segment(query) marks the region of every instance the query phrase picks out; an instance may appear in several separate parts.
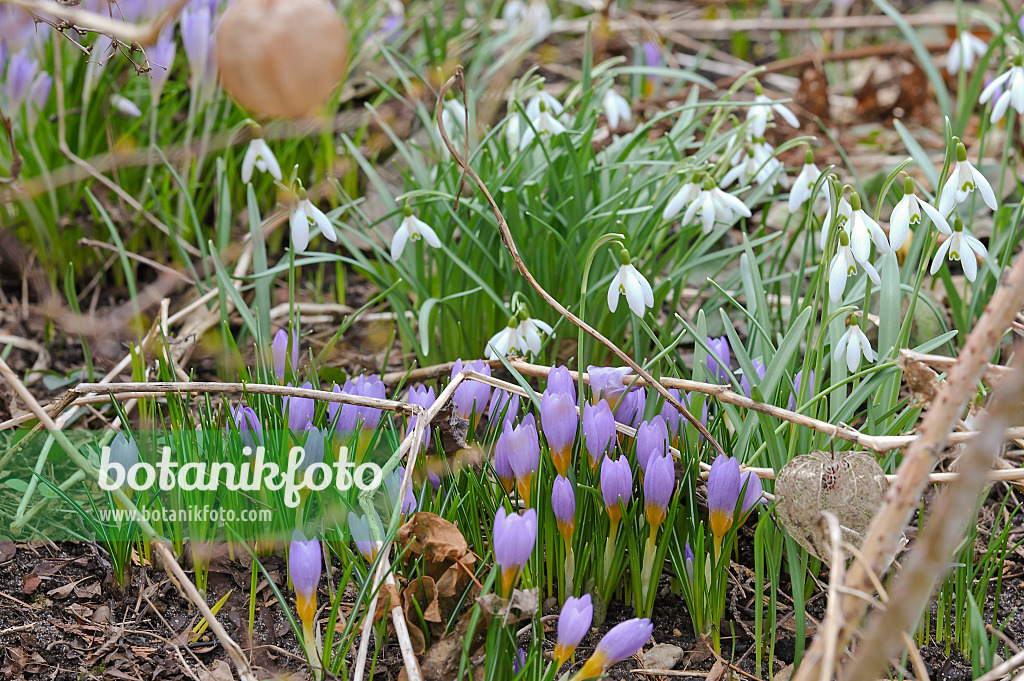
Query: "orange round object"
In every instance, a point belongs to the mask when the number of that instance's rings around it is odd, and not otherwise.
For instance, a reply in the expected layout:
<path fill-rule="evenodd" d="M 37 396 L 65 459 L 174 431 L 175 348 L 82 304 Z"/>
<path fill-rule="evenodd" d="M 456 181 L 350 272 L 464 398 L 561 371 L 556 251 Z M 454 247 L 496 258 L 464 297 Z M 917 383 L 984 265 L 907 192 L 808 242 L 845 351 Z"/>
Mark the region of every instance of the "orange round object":
<path fill-rule="evenodd" d="M 217 52 L 222 83 L 225 91 L 253 114 L 263 117 L 300 118 L 314 113 L 329 97 L 344 76 L 349 49 L 349 37 L 345 24 L 331 5 L 324 0 L 238 0 L 224 14 L 217 28 Z"/>

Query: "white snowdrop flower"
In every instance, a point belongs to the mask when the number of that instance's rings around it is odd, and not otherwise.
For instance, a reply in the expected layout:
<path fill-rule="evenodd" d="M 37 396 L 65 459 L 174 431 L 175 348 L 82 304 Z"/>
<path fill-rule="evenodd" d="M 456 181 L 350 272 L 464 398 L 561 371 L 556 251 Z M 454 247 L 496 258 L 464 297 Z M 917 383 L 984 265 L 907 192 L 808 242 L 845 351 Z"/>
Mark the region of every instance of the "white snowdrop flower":
<path fill-rule="evenodd" d="M 854 373 L 859 369 L 862 357 L 871 363 L 875 363 L 876 357 L 869 340 L 854 319 L 847 330 L 840 339 L 834 353 L 834 360 L 839 362 L 845 353 L 849 372 Z"/>
<path fill-rule="evenodd" d="M 794 182 L 789 195 L 788 205 L 790 213 L 795 213 L 799 207 L 811 199 L 814 187 L 821 175 L 821 172 L 814 163 L 813 153 L 809 148 L 805 154 L 805 163 Z"/>
<path fill-rule="evenodd" d="M 624 97 L 616 92 L 614 88 L 610 88 L 604 95 L 602 105 L 605 113 L 609 128 L 613 130 L 617 129 L 621 123 L 630 123 L 632 120 L 632 115 L 629 103 Z"/>
<path fill-rule="evenodd" d="M 973 70 L 976 58 L 983 56 L 987 50 L 987 45 L 983 40 L 968 32 L 961 32 L 951 46 L 948 53 L 946 71 L 954 76 L 962 70 L 969 73 Z"/>
<path fill-rule="evenodd" d="M 993 125 L 1002 119 L 1011 103 L 1018 114 L 1024 114 L 1024 64 L 1024 57 L 1017 55 L 1014 59 L 1013 65 L 1010 69 L 993 80 L 982 92 L 980 98 L 980 103 L 984 104 L 998 94 L 993 103 L 990 121 Z"/>
<path fill-rule="evenodd" d="M 957 141 L 956 152 L 957 160 L 940 193 L 938 204 L 938 210 L 943 216 L 948 216 L 957 204 L 964 202 L 975 189 L 979 190 L 986 205 L 995 212 L 998 206 L 994 192 L 989 182 L 967 159 L 966 146 L 961 142 Z"/>
<path fill-rule="evenodd" d="M 510 150 L 519 148 L 521 139 L 522 121 L 522 116 L 518 114 L 512 114 L 509 118 L 505 126 L 505 134 L 507 145 Z"/>
<path fill-rule="evenodd" d="M 524 29 L 528 29 L 536 42 L 544 39 L 550 34 L 552 26 L 552 17 L 547 3 L 542 0 L 530 0 L 526 2 L 522 0 L 508 0 L 504 5 L 502 15 L 503 19 L 511 25 Z"/>
<path fill-rule="evenodd" d="M 545 90 L 541 89 L 530 96 L 525 108 L 525 113 L 528 119 L 532 121 L 540 116 L 542 110 L 546 110 L 555 117 L 560 117 L 564 110 L 564 107 L 558 99 Z"/>
<path fill-rule="evenodd" d="M 442 110 L 442 122 L 446 131 L 451 136 L 457 130 L 462 130 L 465 128 L 466 114 L 466 110 L 461 101 L 453 98 L 445 100 Z"/>
<path fill-rule="evenodd" d="M 746 119 L 750 135 L 755 138 L 760 138 L 764 136 L 767 127 L 767 123 L 774 120 L 776 114 L 792 127 L 799 128 L 800 124 L 795 115 L 784 105 L 773 101 L 763 94 L 760 83 L 755 82 L 756 94 L 753 105 L 747 107 Z"/>
<path fill-rule="evenodd" d="M 844 196 L 840 195 L 838 205 L 835 209 L 837 228 L 842 229 L 847 225 L 852 215 L 852 209 L 850 203 Z M 828 238 L 832 225 L 831 225 L 833 209 L 831 193 L 829 199 L 829 209 L 823 220 L 820 237 L 820 248 L 824 251 L 827 247 Z"/>
<path fill-rule="evenodd" d="M 630 255 L 626 249 L 621 249 L 620 254 L 621 266 L 612 280 L 608 290 L 607 300 L 610 311 L 615 313 L 620 296 L 625 296 L 629 307 L 635 315 L 642 317 L 647 307 L 653 308 L 654 304 L 653 291 L 647 279 L 631 264 Z"/>
<path fill-rule="evenodd" d="M 904 194 L 893 210 L 890 218 L 889 243 L 892 250 L 897 251 L 902 247 L 906 240 L 912 225 L 920 224 L 922 212 L 928 216 L 940 231 L 949 234 L 949 228 L 943 216 L 928 203 L 920 200 L 914 192 L 914 183 L 908 174 L 904 181 Z"/>
<path fill-rule="evenodd" d="M 549 336 L 553 334 L 553 330 L 551 326 L 542 320 L 530 318 L 521 314 L 521 319 L 519 322 L 516 330 L 518 338 L 518 343 L 517 347 L 520 352 L 528 352 L 535 355 L 539 353 L 541 349 L 542 341 L 541 334 Z"/>
<path fill-rule="evenodd" d="M 866 261 L 870 254 L 870 246 L 873 241 L 880 254 L 888 253 L 892 250 L 885 234 L 876 221 L 863 210 L 860 198 L 857 192 L 852 192 L 850 202 L 851 209 L 850 226 L 850 237 L 851 247 L 858 261 L 862 263 Z"/>
<path fill-rule="evenodd" d="M 690 183 L 684 186 L 670 201 L 663 213 L 663 219 L 675 218 L 685 201 L 688 206 L 681 223 L 687 226 L 699 217 L 702 224 L 703 233 L 707 234 L 711 232 L 715 223 L 732 225 L 741 217 L 751 217 L 751 211 L 741 200 L 717 187 L 712 179 L 707 176 L 701 186 Z"/>
<path fill-rule="evenodd" d="M 851 246 L 850 237 L 845 229 L 839 229 L 839 245 L 837 251 L 830 264 L 828 273 L 829 293 L 830 299 L 834 302 L 839 302 L 843 296 L 848 278 L 857 273 L 857 264 L 862 265 L 871 280 L 876 286 L 881 283 L 877 270 L 865 259 L 859 259 Z"/>
<path fill-rule="evenodd" d="M 268 173 L 277 181 L 282 181 L 282 174 L 278 161 L 266 142 L 262 137 L 258 136 L 250 140 L 242 164 L 241 177 L 243 184 L 251 181 L 255 169 Z"/>
<path fill-rule="evenodd" d="M 934 275 L 942 265 L 947 255 L 950 260 L 960 260 L 966 278 L 972 282 L 976 279 L 978 270 L 977 257 L 984 259 L 987 255 L 987 249 L 978 239 L 965 229 L 960 218 L 956 215 L 952 231 L 947 224 L 943 230 L 940 226 L 940 231 L 950 236 L 939 247 L 930 267 L 930 272 Z"/>
<path fill-rule="evenodd" d="M 772 181 L 774 175 L 782 166 L 781 162 L 774 156 L 774 149 L 762 138 L 749 141 L 742 152 L 733 157 L 733 166 L 722 179 L 721 186 L 728 187 L 738 180 L 741 186 L 748 186 L 752 179 L 762 186 Z"/>
<path fill-rule="evenodd" d="M 518 322 L 517 317 L 512 317 L 506 326 L 500 331 L 492 336 L 487 343 L 486 352 L 487 359 L 493 360 L 502 358 L 510 354 L 519 345 Z"/>
<path fill-rule="evenodd" d="M 308 246 L 310 238 L 310 226 L 314 225 L 319 228 L 322 235 L 330 241 L 337 242 L 337 236 L 331 223 L 327 216 L 309 200 L 305 189 L 300 188 L 298 195 L 298 200 L 292 210 L 290 217 L 291 238 L 293 248 L 298 252 L 304 252 Z"/>
<path fill-rule="evenodd" d="M 136 104 L 127 98 L 118 94 L 111 96 L 111 104 L 116 112 L 121 115 L 130 118 L 141 118 L 142 112 Z"/>
<path fill-rule="evenodd" d="M 407 206 L 404 211 L 404 217 L 392 240 L 391 247 L 391 257 L 395 262 L 400 258 L 408 241 L 415 242 L 422 238 L 433 248 L 439 248 L 442 244 L 433 228 L 413 215 L 411 208 Z"/>
<path fill-rule="evenodd" d="M 531 117 L 529 126 L 523 130 L 519 146 L 520 150 L 527 149 L 536 136 L 546 134 L 554 136 L 566 131 L 565 126 L 553 116 L 545 106 L 541 105 L 539 113 L 535 118 Z"/>

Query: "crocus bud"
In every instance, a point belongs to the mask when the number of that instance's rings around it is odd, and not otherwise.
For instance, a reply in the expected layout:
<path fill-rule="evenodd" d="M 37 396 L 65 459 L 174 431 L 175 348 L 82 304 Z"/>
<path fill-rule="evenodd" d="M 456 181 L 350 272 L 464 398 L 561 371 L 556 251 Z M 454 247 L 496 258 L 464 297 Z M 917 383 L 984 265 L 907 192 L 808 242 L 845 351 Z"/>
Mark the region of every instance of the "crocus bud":
<path fill-rule="evenodd" d="M 591 595 L 588 593 L 579 598 L 568 597 L 563 605 L 559 616 L 557 628 L 557 641 L 553 656 L 556 669 L 569 660 L 576 648 L 588 632 L 593 619 L 593 609 Z"/>
<path fill-rule="evenodd" d="M 686 542 L 684 548 L 684 565 L 688 578 L 691 583 L 693 582 L 695 557 L 689 542 Z"/>
<path fill-rule="evenodd" d="M 740 473 L 738 460 L 719 455 L 713 463 L 709 475 L 707 485 L 707 495 L 710 518 L 710 524 L 714 538 L 716 559 L 720 551 L 721 541 L 732 526 L 740 492 Z"/>
<path fill-rule="evenodd" d="M 491 388 L 486 384 L 472 380 L 465 380 L 455 389 L 452 399 L 457 415 L 473 422 L 477 421 L 489 404 L 489 399 Z M 457 359 L 452 369 L 451 375 L 452 379 L 464 369 L 469 369 L 487 376 L 491 375 L 491 367 L 481 360 L 477 360 L 464 366 L 461 359 Z"/>
<path fill-rule="evenodd" d="M 322 574 L 322 556 L 319 542 L 315 538 L 307 540 L 300 530 L 295 530 L 289 547 L 288 566 L 290 578 L 296 594 L 296 607 L 305 631 L 312 632 L 313 622 L 317 607 L 316 591 Z"/>
<path fill-rule="evenodd" d="M 712 376 L 723 384 L 728 385 L 731 379 L 731 373 L 730 369 L 731 359 L 731 351 L 728 340 L 724 335 L 718 338 L 707 338 L 707 343 L 711 351 L 707 357 L 707 367 Z"/>
<path fill-rule="evenodd" d="M 513 674 L 518 674 L 526 664 L 526 653 L 523 648 L 519 647 L 513 659 Z"/>
<path fill-rule="evenodd" d="M 378 546 L 372 535 L 370 521 L 374 522 L 383 537 L 383 529 L 381 521 L 375 514 L 370 518 L 351 511 L 347 517 L 352 539 L 356 546 L 357 551 L 363 556 L 368 563 L 372 563 L 376 558 Z"/>
<path fill-rule="evenodd" d="M 595 404 L 599 400 L 603 400 L 608 403 L 609 407 L 614 410 L 627 389 L 622 380 L 630 373 L 631 369 L 627 367 L 615 368 L 590 365 L 587 370 L 592 396 L 592 400 Z"/>
<path fill-rule="evenodd" d="M 535 509 L 528 509 L 522 514 L 507 515 L 506 510 L 500 507 L 495 518 L 492 540 L 492 548 L 496 562 L 501 572 L 502 592 L 506 597 L 510 596 L 524 566 L 528 561 L 533 551 L 537 534 L 537 517 Z"/>
<path fill-rule="evenodd" d="M 272 356 L 275 376 L 281 381 L 285 380 L 287 369 L 297 370 L 299 358 L 299 349 L 297 337 L 290 340 L 288 331 L 281 329 L 275 334 L 272 344 Z"/>
<path fill-rule="evenodd" d="M 658 528 L 665 519 L 667 514 L 667 509 L 672 497 L 675 481 L 674 461 L 669 454 L 653 454 L 648 461 L 648 468 L 644 478 L 644 492 L 646 516 L 648 522 L 652 529 L 652 534 L 657 532 Z"/>
<path fill-rule="evenodd" d="M 682 429 L 682 415 L 672 404 L 666 401 L 663 406 L 660 416 L 664 419 L 669 436 L 671 442 L 678 442 Z M 681 401 L 680 392 L 676 389 L 668 389 L 668 392 L 677 400 Z"/>
<path fill-rule="evenodd" d="M 399 466 L 396 470 L 389 475 L 385 480 L 385 489 L 387 502 L 389 507 L 398 505 L 400 492 L 401 483 L 405 473 L 405 467 Z M 400 513 L 404 515 L 415 512 L 418 505 L 411 483 L 406 491 L 406 493 L 402 499 Z"/>
<path fill-rule="evenodd" d="M 744 372 L 740 369 L 741 379 L 740 383 L 743 394 L 749 398 L 751 395 L 752 389 L 751 384 Z M 754 359 L 752 362 L 758 377 L 758 384 L 762 378 L 763 379 L 766 372 L 766 367 L 762 361 L 758 359 Z"/>
<path fill-rule="evenodd" d="M 297 433 L 303 431 L 312 420 L 315 409 L 315 402 L 312 398 L 293 396 L 285 396 L 283 399 L 283 410 L 286 416 L 289 427 L 292 431 Z M 304 389 L 311 389 L 312 385 L 309 381 L 300 386 Z M 292 386 L 289 382 L 288 387 Z"/>
<path fill-rule="evenodd" d="M 365 430 L 375 430 L 379 424 L 382 414 L 381 409 L 350 404 L 333 402 L 328 405 L 328 414 L 337 431 L 349 433 L 361 428 Z M 365 376 L 361 375 L 352 380 L 347 380 L 343 388 L 339 390 L 336 384 L 332 389 L 332 392 L 364 397 L 380 399 L 385 399 L 385 386 L 376 375 Z"/>
<path fill-rule="evenodd" d="M 663 416 L 657 414 L 653 419 L 641 423 L 637 429 L 636 442 L 636 455 L 638 464 L 642 472 L 646 474 L 649 460 L 656 456 L 661 456 L 668 452 L 669 437 L 666 422 Z"/>
<path fill-rule="evenodd" d="M 433 387 L 418 386 L 414 386 L 409 389 L 407 400 L 410 404 L 415 404 L 425 409 L 430 407 L 436 400 L 435 393 Z M 424 428 L 422 443 L 423 448 L 428 447 L 431 441 L 431 427 Z M 410 419 L 406 434 L 407 435 L 412 432 L 415 427 L 418 417 L 414 415 Z"/>
<path fill-rule="evenodd" d="M 570 396 L 569 397 L 575 404 L 577 397 L 575 383 L 572 378 L 571 373 L 567 367 L 563 365 L 561 366 L 553 366 L 549 371 L 545 392 L 555 392 Z"/>
<path fill-rule="evenodd" d="M 493 467 L 496 475 L 506 494 L 511 494 L 515 486 L 516 478 L 510 462 L 509 453 L 510 439 L 505 437 L 503 432 L 496 442 L 494 453 Z M 511 427 L 511 421 L 506 420 L 504 428 L 508 431 Z"/>
<path fill-rule="evenodd" d="M 572 451 L 578 424 L 578 415 L 575 401 L 570 395 L 559 392 L 553 392 L 549 390 L 543 394 L 541 402 L 541 421 L 545 437 L 549 445 L 554 466 L 559 475 L 567 477 L 571 463 Z"/>
<path fill-rule="evenodd" d="M 554 480 L 552 491 L 552 508 L 559 531 L 568 546 L 575 528 L 575 522 L 576 502 L 571 482 L 566 478 L 559 475 Z"/>
<path fill-rule="evenodd" d="M 264 443 L 262 427 L 257 415 L 253 409 L 247 406 L 239 405 L 240 406 L 231 408 L 231 415 L 239 434 L 241 442 L 243 447 L 249 447 L 251 453 L 255 453 L 257 447 Z"/>
<path fill-rule="evenodd" d="M 613 523 L 617 523 L 621 517 L 620 500 L 623 506 L 628 506 L 632 493 L 632 473 L 628 461 L 623 455 L 615 460 L 606 457 L 601 467 L 600 480 L 601 490 L 608 515 Z"/>
<path fill-rule="evenodd" d="M 815 376 L 813 369 L 809 372 L 810 381 L 808 386 L 803 387 L 803 377 L 802 370 L 797 371 L 793 379 L 793 393 L 791 394 L 787 408 L 791 411 L 795 411 L 798 406 L 798 402 L 797 397 L 800 396 L 800 404 L 809 399 L 814 394 Z"/>
<path fill-rule="evenodd" d="M 602 460 L 609 452 L 616 432 L 615 421 L 608 403 L 600 400 L 596 405 L 584 404 L 581 426 L 585 445 L 589 455 L 592 470 L 595 471 Z"/>
<path fill-rule="evenodd" d="M 333 91 L 344 78 L 349 49 L 349 36 L 343 21 L 331 4 L 324 0 L 238 0 L 228 7 L 217 27 L 217 51 L 223 85 L 226 91 L 247 109 L 266 117 L 302 118 L 314 113 L 327 101 Z"/>
<path fill-rule="evenodd" d="M 763 486 L 759 477 L 753 472 L 748 470 L 741 474 L 740 485 L 743 492 L 743 499 L 740 511 L 741 517 L 741 521 L 746 518 L 747 514 L 757 505 L 764 502 L 763 495 Z"/>
<path fill-rule="evenodd" d="M 323 462 L 325 453 L 325 433 L 311 424 L 307 424 L 305 441 L 303 445 L 303 455 L 299 463 L 298 467 L 299 473 L 304 473 L 311 465 Z"/>
<path fill-rule="evenodd" d="M 496 389 L 492 391 L 487 410 L 487 414 L 491 423 L 495 424 L 502 423 L 506 419 L 515 420 L 519 412 L 520 400 L 520 396 L 500 389 Z"/>
<path fill-rule="evenodd" d="M 653 632 L 653 626 L 648 618 L 628 620 L 617 625 L 608 631 L 598 644 L 594 652 L 584 665 L 572 678 L 582 680 L 595 678 L 603 675 L 610 666 L 628 658 L 638 652 L 650 638 Z"/>
<path fill-rule="evenodd" d="M 616 422 L 635 428 L 639 426 L 640 422 L 643 417 L 646 400 L 646 392 L 644 388 L 634 388 L 623 395 L 615 409 L 614 414 Z"/>
<path fill-rule="evenodd" d="M 527 415 L 519 425 L 513 428 L 510 421 L 506 420 L 504 428 L 496 446 L 505 447 L 508 461 L 515 475 L 519 495 L 529 508 L 533 477 L 539 467 L 540 449 L 534 414 Z"/>
<path fill-rule="evenodd" d="M 134 439 L 128 438 L 122 433 L 118 433 L 110 444 L 109 457 L 109 461 L 112 466 L 119 466 L 124 470 L 124 475 L 122 479 L 121 488 L 127 492 L 128 478 L 128 473 L 133 466 L 139 463 L 140 457 L 138 446 Z"/>

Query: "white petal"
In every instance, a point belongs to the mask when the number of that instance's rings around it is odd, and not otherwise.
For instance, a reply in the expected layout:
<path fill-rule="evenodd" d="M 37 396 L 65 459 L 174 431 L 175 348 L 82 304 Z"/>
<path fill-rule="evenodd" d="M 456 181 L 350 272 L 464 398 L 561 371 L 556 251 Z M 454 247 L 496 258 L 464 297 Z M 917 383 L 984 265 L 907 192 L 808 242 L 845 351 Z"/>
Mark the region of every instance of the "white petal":
<path fill-rule="evenodd" d="M 263 139 L 259 140 L 261 147 L 261 151 L 260 155 L 266 164 L 267 171 L 276 181 L 282 181 L 282 173 L 278 162 L 275 155 Z"/>
<path fill-rule="evenodd" d="M 898 203 L 894 209 L 890 218 L 890 230 L 889 237 L 891 249 L 895 251 L 899 249 L 905 241 L 909 232 L 910 218 L 909 196 L 904 196 Z"/>
<path fill-rule="evenodd" d="M 941 243 L 934 257 L 930 269 L 930 274 L 935 275 L 943 263 L 947 252 L 949 250 L 952 237 Z"/>
<path fill-rule="evenodd" d="M 243 158 L 241 173 L 241 179 L 244 184 L 250 182 L 252 177 L 257 155 L 257 150 L 255 144 L 257 140 L 251 140 Z"/>
<path fill-rule="evenodd" d="M 990 123 L 995 124 L 999 122 L 1004 116 L 1011 102 L 1012 95 L 1009 91 L 1002 93 L 993 106 L 990 118 Z"/>
<path fill-rule="evenodd" d="M 409 230 L 404 219 L 399 228 L 395 233 L 391 245 L 391 257 L 393 261 L 397 261 L 401 256 L 404 249 L 409 238 Z"/>
<path fill-rule="evenodd" d="M 983 90 L 979 99 L 979 102 L 983 104 L 987 102 L 1000 87 L 1009 77 L 1011 75 L 1011 71 L 1009 71 L 997 77 L 987 86 Z"/>
<path fill-rule="evenodd" d="M 841 337 L 834 351 L 833 359 L 838 362 L 845 353 L 849 342 L 850 330 L 848 329 Z"/>
<path fill-rule="evenodd" d="M 711 192 L 705 192 L 700 200 L 701 205 L 700 209 L 702 226 L 702 230 L 704 234 L 709 234 L 713 229 L 716 218 L 716 207 Z"/>
<path fill-rule="evenodd" d="M 850 245 L 853 252 L 858 261 L 863 261 L 868 259 L 870 252 L 871 239 L 867 226 L 859 220 L 859 215 L 854 215 L 850 230 Z"/>
<path fill-rule="evenodd" d="M 620 269 L 613 278 L 608 289 L 607 301 L 610 311 L 614 313 L 616 311 L 620 294 L 620 285 L 623 275 L 623 271 L 621 267 Z"/>
<path fill-rule="evenodd" d="M 1018 113 L 1024 114 L 1024 69 L 1018 68 L 1013 78 L 1011 79 L 1009 89 L 1011 94 L 1011 98 L 1013 106 Z"/>
<path fill-rule="evenodd" d="M 436 233 L 432 227 L 426 223 L 413 216 L 415 220 L 418 231 L 430 246 L 434 248 L 441 248 L 441 243 Z"/>
<path fill-rule="evenodd" d="M 318 208 L 310 203 L 307 208 L 317 226 L 320 230 L 322 235 L 330 241 L 337 242 L 337 235 L 328 217 Z"/>
<path fill-rule="evenodd" d="M 997 210 L 998 204 L 993 190 L 987 179 L 980 172 L 980 171 L 972 166 L 970 166 L 971 172 L 975 186 L 981 193 L 984 201 L 988 207 L 994 211 Z"/>
<path fill-rule="evenodd" d="M 859 264 L 861 264 L 864 268 L 870 280 L 876 285 L 880 285 L 881 282 L 879 274 L 873 265 L 869 262 L 863 262 Z"/>
<path fill-rule="evenodd" d="M 800 124 L 796 116 L 785 106 L 781 104 L 776 104 L 772 107 L 776 113 L 792 127 L 799 128 Z"/>
<path fill-rule="evenodd" d="M 663 220 L 669 220 L 675 217 L 684 206 L 692 200 L 693 193 L 696 186 L 692 183 L 687 183 L 682 186 L 670 199 L 665 208 L 662 216 Z"/>
<path fill-rule="evenodd" d="M 949 235 L 952 233 L 948 223 L 941 213 L 929 204 L 921 201 L 920 206 L 924 213 L 931 219 L 933 224 L 941 233 Z"/>
<path fill-rule="evenodd" d="M 300 204 L 293 212 L 290 219 L 292 245 L 296 252 L 304 252 L 308 246 L 309 240 L 309 219 L 305 212 L 304 207 Z"/>
<path fill-rule="evenodd" d="M 962 268 L 967 279 L 972 282 L 976 280 L 978 269 L 978 264 L 974 253 L 966 239 L 962 239 L 960 244 L 961 248 L 960 259 Z"/>
<path fill-rule="evenodd" d="M 971 250 L 978 254 L 983 258 L 987 257 L 988 252 L 987 249 L 983 243 L 972 235 L 965 231 L 963 234 L 963 240 Z"/>
<path fill-rule="evenodd" d="M 720 190 L 716 188 L 714 191 L 720 202 L 725 204 L 730 210 L 743 217 L 751 217 L 752 213 L 745 203 L 731 194 Z"/>
<path fill-rule="evenodd" d="M 846 351 L 847 366 L 851 373 L 855 373 L 859 367 L 861 360 L 861 352 L 860 348 L 861 342 L 860 334 L 854 333 L 851 327 L 850 339 Z"/>
<path fill-rule="evenodd" d="M 961 59 L 961 44 L 960 40 L 955 40 L 950 47 L 947 57 L 947 64 L 946 68 L 948 73 L 955 75 L 960 71 Z"/>
<path fill-rule="evenodd" d="M 645 306 L 653 308 L 654 304 L 653 290 L 649 282 L 643 274 L 634 268 L 635 273 L 643 294 L 643 301 Z"/>
<path fill-rule="evenodd" d="M 829 289 L 830 299 L 834 302 L 839 302 L 844 294 L 847 278 L 847 267 L 841 251 L 834 256 L 829 269 Z"/>
<path fill-rule="evenodd" d="M 639 317 L 643 317 L 645 311 L 644 300 L 644 293 L 637 277 L 632 273 L 627 273 L 622 279 L 623 283 L 623 287 L 628 304 L 633 313 Z"/>
<path fill-rule="evenodd" d="M 958 191 L 959 189 L 956 182 L 958 174 L 954 172 L 947 180 L 940 193 L 938 204 L 938 210 L 941 215 L 946 216 L 950 215 L 956 204 Z"/>

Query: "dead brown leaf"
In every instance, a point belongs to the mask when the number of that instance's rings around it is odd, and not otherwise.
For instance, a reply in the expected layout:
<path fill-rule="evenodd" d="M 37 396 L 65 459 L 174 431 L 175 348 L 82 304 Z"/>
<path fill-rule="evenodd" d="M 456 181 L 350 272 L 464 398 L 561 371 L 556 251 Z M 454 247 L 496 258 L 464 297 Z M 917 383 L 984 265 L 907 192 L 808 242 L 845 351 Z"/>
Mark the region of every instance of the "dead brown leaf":
<path fill-rule="evenodd" d="M 810 114 L 824 121 L 830 120 L 829 91 L 829 86 L 827 78 L 824 72 L 812 66 L 808 66 L 801 75 L 800 84 L 795 97 L 796 103 Z"/>
<path fill-rule="evenodd" d="M 539 592 L 537 588 L 524 590 L 514 589 L 511 599 L 506 599 L 492 593 L 480 597 L 477 602 L 481 605 L 485 613 L 502 618 L 504 624 L 508 625 L 532 617 L 540 607 Z"/>
<path fill-rule="evenodd" d="M 417 512 L 399 529 L 398 540 L 401 546 L 415 554 L 421 555 L 428 561 L 427 572 L 433 576 L 430 563 L 439 564 L 459 560 L 468 553 L 468 545 L 462 534 L 454 524 L 434 514 L 427 512 Z M 437 575 L 438 577 L 449 565 L 434 565 L 442 569 Z"/>
<path fill-rule="evenodd" d="M 200 670 L 198 674 L 199 681 L 233 681 L 233 677 L 230 665 L 224 659 L 218 659 L 208 666 L 208 668 Z"/>
<path fill-rule="evenodd" d="M 39 575 L 34 573 L 30 573 L 23 576 L 23 584 L 22 593 L 28 595 L 33 594 L 38 588 L 41 583 L 41 579 Z"/>

